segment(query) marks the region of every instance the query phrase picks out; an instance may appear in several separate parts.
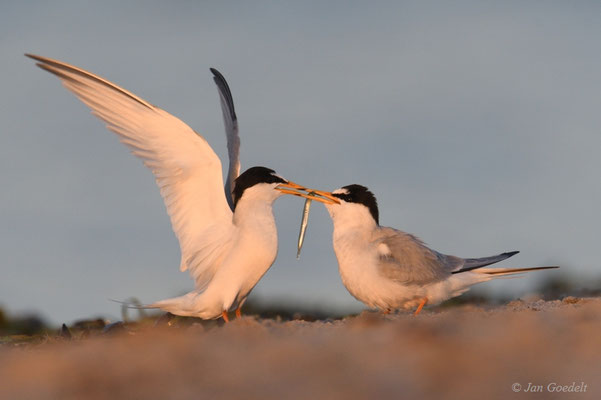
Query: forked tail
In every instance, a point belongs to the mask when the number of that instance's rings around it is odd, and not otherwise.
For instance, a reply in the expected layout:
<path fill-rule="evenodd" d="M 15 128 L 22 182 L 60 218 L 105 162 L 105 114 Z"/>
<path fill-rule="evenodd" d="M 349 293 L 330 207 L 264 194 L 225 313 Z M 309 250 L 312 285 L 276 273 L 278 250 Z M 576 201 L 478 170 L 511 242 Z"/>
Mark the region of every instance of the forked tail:
<path fill-rule="evenodd" d="M 481 268 L 473 270 L 472 272 L 477 273 L 488 275 L 497 276 L 502 276 L 518 274 L 531 271 L 543 270 L 552 269 L 556 269 L 560 266 L 543 266 L 541 267 L 514 268 Z"/>
<path fill-rule="evenodd" d="M 124 308 L 142 310 L 160 308 L 152 304 L 144 304 L 140 303 L 137 299 L 129 299 L 125 301 L 121 301 L 113 299 L 108 299 L 108 300 L 119 304 Z"/>

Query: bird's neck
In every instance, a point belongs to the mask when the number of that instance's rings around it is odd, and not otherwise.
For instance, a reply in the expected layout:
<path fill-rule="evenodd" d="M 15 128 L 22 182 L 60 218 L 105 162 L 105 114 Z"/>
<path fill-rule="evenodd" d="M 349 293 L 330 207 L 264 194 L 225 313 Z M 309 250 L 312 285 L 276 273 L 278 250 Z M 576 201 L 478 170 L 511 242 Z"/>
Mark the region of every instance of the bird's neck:
<path fill-rule="evenodd" d="M 360 210 L 360 212 L 337 212 L 331 213 L 334 229 L 334 236 L 355 235 L 359 233 L 363 233 L 367 234 L 372 232 L 378 226 L 375 221 L 368 212 L 361 212 L 364 210 Z"/>
<path fill-rule="evenodd" d="M 268 229 L 275 228 L 275 223 L 272 206 L 273 202 L 267 201 L 260 199 L 245 199 L 243 198 L 237 203 L 233 218 L 234 225 L 239 226 L 251 226 L 257 229 Z"/>

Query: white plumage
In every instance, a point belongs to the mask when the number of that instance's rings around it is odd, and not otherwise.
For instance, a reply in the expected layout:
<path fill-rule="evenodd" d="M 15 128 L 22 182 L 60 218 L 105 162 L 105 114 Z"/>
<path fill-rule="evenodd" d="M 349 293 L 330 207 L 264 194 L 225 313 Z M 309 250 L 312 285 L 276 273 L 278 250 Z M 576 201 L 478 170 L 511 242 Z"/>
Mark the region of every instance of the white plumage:
<path fill-rule="evenodd" d="M 330 193 L 314 190 L 318 195 L 339 200 L 339 203 L 326 203 L 326 207 L 333 221 L 333 247 L 338 261 L 340 276 L 347 290 L 356 298 L 372 308 L 376 308 L 387 312 L 397 309 L 416 309 L 417 315 L 425 304 L 434 305 L 463 293 L 469 289 L 472 285 L 498 277 L 530 271 L 557 267 L 511 268 L 482 268 L 515 255 L 517 251 L 484 258 L 468 259 L 443 254 L 429 248 L 418 238 L 413 235 L 392 228 L 379 225 L 378 207 L 375 197 L 367 188 L 359 185 L 349 185 Z"/>
<path fill-rule="evenodd" d="M 238 311 L 253 287 L 273 263 L 277 253 L 277 233 L 272 210 L 273 201 L 282 194 L 306 195 L 283 188 L 303 189 L 297 185 L 282 178 L 273 171 L 263 167 L 253 167 L 240 176 L 238 125 L 229 88 L 221 73 L 212 69 L 219 91 L 226 130 L 230 160 L 227 182 L 223 183 L 221 162 L 206 140 L 179 119 L 133 94 L 106 80 L 84 70 L 56 60 L 28 54 L 38 62 L 38 66 L 58 76 L 65 87 L 91 108 L 93 114 L 105 122 L 108 129 L 116 133 L 120 139 L 154 174 L 181 249 L 180 269 L 189 271 L 195 282 L 195 290 L 184 296 L 157 302 L 150 305 L 176 314 L 210 319 L 222 316 L 227 320 L 227 311 L 234 308 Z M 238 183 L 238 194 L 233 193 Z"/>

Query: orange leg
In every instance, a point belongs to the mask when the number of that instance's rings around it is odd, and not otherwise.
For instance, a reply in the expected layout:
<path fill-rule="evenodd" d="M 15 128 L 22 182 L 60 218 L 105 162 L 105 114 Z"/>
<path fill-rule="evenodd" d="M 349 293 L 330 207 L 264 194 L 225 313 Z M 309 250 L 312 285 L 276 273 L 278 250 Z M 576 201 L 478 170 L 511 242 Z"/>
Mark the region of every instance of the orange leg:
<path fill-rule="evenodd" d="M 414 314 L 414 316 L 417 316 L 421 311 L 425 304 L 426 304 L 428 300 L 425 296 L 420 302 L 420 303 Z"/>
<path fill-rule="evenodd" d="M 228 312 L 224 310 L 223 312 L 222 310 L 222 317 L 226 323 L 229 323 L 229 318 L 227 313 Z"/>
<path fill-rule="evenodd" d="M 241 309 L 240 307 L 236 309 L 235 312 L 236 318 L 239 318 L 237 319 L 241 318 Z"/>

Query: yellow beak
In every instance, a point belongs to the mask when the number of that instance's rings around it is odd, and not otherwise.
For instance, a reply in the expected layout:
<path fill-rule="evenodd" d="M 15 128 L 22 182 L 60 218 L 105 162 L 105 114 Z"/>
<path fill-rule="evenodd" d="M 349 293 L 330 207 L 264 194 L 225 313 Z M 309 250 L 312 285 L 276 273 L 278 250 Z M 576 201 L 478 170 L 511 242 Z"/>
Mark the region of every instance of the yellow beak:
<path fill-rule="evenodd" d="M 279 184 L 275 189 L 283 193 L 297 196 L 321 202 L 327 204 L 339 204 L 340 202 L 337 198 L 330 193 L 317 190 L 309 189 L 291 181 L 286 182 L 288 183 Z"/>
<path fill-rule="evenodd" d="M 314 189 L 305 189 L 309 194 L 314 195 L 314 196 L 310 197 L 313 200 L 319 201 L 326 204 L 340 204 L 340 200 L 330 192 L 327 192 Z M 321 196 L 322 197 L 313 197 L 315 196 Z"/>

